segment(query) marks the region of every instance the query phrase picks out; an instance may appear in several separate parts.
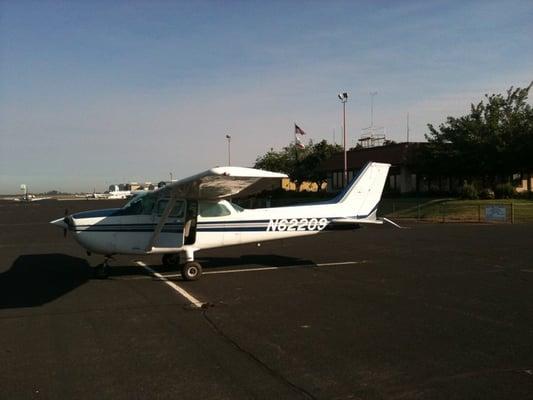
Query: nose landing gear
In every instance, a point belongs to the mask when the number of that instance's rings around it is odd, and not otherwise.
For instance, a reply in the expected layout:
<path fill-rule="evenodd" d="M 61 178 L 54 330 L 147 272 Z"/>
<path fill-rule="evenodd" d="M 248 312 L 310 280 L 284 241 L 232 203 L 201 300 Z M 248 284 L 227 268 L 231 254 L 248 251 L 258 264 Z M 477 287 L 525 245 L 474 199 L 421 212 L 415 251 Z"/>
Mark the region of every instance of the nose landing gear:
<path fill-rule="evenodd" d="M 105 260 L 94 268 L 94 274 L 95 278 L 100 279 L 104 279 L 108 278 L 109 274 L 109 260 L 114 259 L 109 255 L 105 255 Z"/>

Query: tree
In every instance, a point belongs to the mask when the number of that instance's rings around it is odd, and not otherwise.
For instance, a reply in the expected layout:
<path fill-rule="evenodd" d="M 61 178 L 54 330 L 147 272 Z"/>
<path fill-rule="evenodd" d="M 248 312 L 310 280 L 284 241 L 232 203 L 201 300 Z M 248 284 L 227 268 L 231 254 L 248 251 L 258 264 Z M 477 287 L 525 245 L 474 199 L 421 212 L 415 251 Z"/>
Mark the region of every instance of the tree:
<path fill-rule="evenodd" d="M 306 180 L 316 183 L 319 191 L 320 191 L 323 183 L 327 181 L 327 172 L 322 168 L 322 164 L 329 159 L 335 154 L 343 151 L 342 146 L 335 144 L 330 144 L 325 140 L 320 141 L 312 146 L 308 155 L 302 162 L 306 172 Z"/>
<path fill-rule="evenodd" d="M 429 143 L 417 153 L 418 169 L 430 176 L 450 176 L 480 179 L 494 187 L 498 176 L 509 176 L 518 172 L 529 172 L 533 170 L 533 111 L 531 105 L 527 103 L 528 94 L 533 83 L 525 88 L 510 88 L 505 95 L 499 94 L 485 95 L 485 99 L 471 106 L 469 114 L 459 117 L 448 117 L 446 121 L 437 128 L 429 124 L 429 133 L 425 135 Z"/>
<path fill-rule="evenodd" d="M 255 168 L 279 172 L 286 173 L 296 185 L 298 191 L 303 181 L 315 182 L 319 187 L 319 191 L 321 185 L 327 178 L 326 172 L 321 170 L 321 164 L 337 152 L 342 151 L 341 146 L 329 144 L 326 140 L 313 144 L 311 140 L 302 150 L 293 144 L 285 147 L 280 151 L 275 151 L 272 149 L 264 155 L 260 156 L 256 159 Z"/>

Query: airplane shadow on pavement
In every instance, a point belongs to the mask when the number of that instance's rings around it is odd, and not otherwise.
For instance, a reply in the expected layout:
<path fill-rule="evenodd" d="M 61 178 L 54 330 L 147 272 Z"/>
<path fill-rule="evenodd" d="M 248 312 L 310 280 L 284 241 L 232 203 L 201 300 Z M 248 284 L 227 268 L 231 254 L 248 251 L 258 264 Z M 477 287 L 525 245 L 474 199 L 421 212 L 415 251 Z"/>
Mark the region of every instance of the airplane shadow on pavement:
<path fill-rule="evenodd" d="M 0 309 L 31 307 L 40 306 L 52 301 L 81 286 L 94 277 L 94 268 L 84 259 L 63 254 L 32 254 L 19 256 L 13 263 L 10 269 L 0 274 Z M 312 261 L 305 259 L 269 254 L 252 255 L 236 257 L 203 257 L 199 258 L 205 271 L 211 269 L 241 269 L 269 267 L 285 267 L 301 265 L 315 265 Z M 137 266 L 115 264 L 110 267 L 109 279 L 135 275 L 147 275 L 147 271 Z M 178 271 L 180 269 L 175 267 L 156 266 L 156 270 L 161 273 Z"/>
<path fill-rule="evenodd" d="M 232 267 L 236 268 L 247 267 L 281 267 L 279 268 L 300 265 L 314 265 L 314 262 L 307 259 L 276 255 L 274 254 L 250 254 L 248 255 L 243 255 L 239 257 L 199 257 L 198 259 L 204 268 Z"/>
<path fill-rule="evenodd" d="M 62 254 L 33 254 L 19 256 L 13 263 L 10 269 L 0 274 L 0 309 L 8 308 L 29 307 L 39 306 L 54 300 L 82 285 L 93 277 L 92 269 L 86 260 Z"/>

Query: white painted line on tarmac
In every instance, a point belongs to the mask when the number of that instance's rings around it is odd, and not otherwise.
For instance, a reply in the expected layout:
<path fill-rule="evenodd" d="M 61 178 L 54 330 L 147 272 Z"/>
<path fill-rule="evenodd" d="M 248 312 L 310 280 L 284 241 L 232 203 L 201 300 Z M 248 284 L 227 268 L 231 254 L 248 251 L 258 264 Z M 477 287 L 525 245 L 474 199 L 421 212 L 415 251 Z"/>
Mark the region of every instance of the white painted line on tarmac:
<path fill-rule="evenodd" d="M 255 272 L 277 270 L 281 270 L 298 268 L 321 267 L 338 266 L 347 265 L 362 264 L 367 262 L 365 259 L 360 261 L 355 261 L 335 262 L 327 263 L 305 264 L 297 265 L 266 267 L 251 268 L 235 269 L 222 270 L 210 271 L 204 271 L 202 275 L 219 274 L 239 273 L 244 272 Z M 169 278 L 180 277 L 180 274 L 165 274 L 160 276 L 165 278 Z"/>
<path fill-rule="evenodd" d="M 159 273 L 154 270 L 142 261 L 135 261 L 136 264 L 144 268 L 150 272 L 154 276 L 160 279 L 165 283 L 176 291 L 181 295 L 187 299 L 191 304 L 200 309 L 204 303 L 203 303 L 190 294 L 185 290 L 173 282 L 169 281 L 166 277 Z"/>

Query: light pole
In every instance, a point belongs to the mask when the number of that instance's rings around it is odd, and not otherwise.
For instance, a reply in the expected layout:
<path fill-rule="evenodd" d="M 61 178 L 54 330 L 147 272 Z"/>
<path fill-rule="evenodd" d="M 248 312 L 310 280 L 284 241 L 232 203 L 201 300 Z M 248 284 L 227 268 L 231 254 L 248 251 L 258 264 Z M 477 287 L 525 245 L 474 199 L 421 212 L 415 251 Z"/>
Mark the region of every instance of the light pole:
<path fill-rule="evenodd" d="M 346 135 L 346 103 L 348 99 L 348 94 L 345 92 L 341 93 L 343 94 L 338 94 L 338 99 L 342 102 L 343 106 L 343 133 L 344 155 L 344 186 L 346 186 L 348 182 L 347 165 L 347 161 L 346 142 L 347 144 Z"/>
<path fill-rule="evenodd" d="M 226 133 L 226 138 L 228 142 L 228 166 L 231 166 L 231 135 L 227 134 Z"/>

